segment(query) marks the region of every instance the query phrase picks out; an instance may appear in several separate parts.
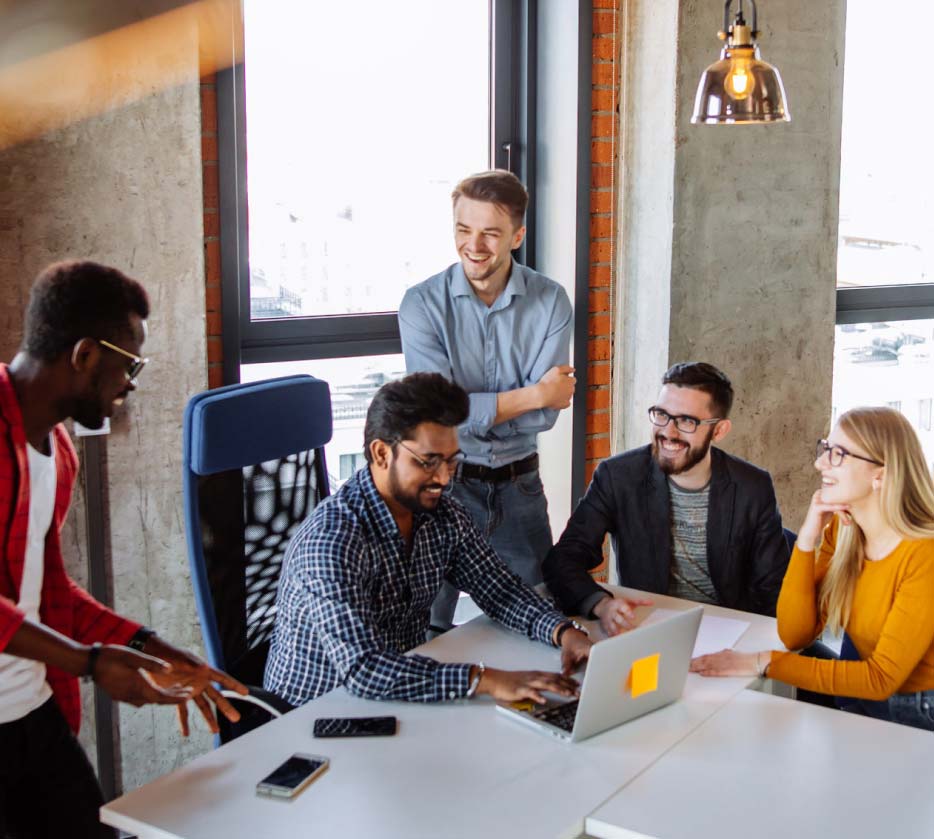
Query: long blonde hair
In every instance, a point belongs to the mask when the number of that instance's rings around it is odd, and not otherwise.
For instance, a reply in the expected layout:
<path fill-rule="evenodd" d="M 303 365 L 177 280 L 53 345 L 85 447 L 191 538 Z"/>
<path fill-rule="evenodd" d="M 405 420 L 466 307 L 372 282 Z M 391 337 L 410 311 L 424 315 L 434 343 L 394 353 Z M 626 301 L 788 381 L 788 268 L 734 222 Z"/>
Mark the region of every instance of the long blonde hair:
<path fill-rule="evenodd" d="M 934 480 L 929 470 L 916 432 L 900 412 L 886 407 L 859 407 L 846 412 L 838 420 L 838 427 L 864 451 L 867 456 L 884 464 L 880 497 L 882 520 L 905 539 L 934 538 Z M 838 633 L 849 621 L 856 584 L 865 562 L 865 536 L 855 521 L 847 524 L 841 517 L 837 536 L 836 547 L 821 587 L 819 605 L 831 630 Z"/>

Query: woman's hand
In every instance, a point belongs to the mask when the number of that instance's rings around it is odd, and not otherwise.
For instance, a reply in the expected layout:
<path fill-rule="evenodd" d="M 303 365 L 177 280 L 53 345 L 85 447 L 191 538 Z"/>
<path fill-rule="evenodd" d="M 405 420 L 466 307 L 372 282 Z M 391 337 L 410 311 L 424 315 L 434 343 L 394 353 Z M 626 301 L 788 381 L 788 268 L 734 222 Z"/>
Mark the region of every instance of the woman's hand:
<path fill-rule="evenodd" d="M 759 675 L 759 661 L 768 662 L 769 652 L 749 653 L 743 653 L 728 649 L 719 652 L 698 657 L 692 660 L 689 671 L 705 676 L 748 676 Z"/>
<path fill-rule="evenodd" d="M 845 504 L 829 504 L 822 501 L 820 488 L 813 495 L 805 519 L 798 533 L 796 545 L 800 550 L 808 552 L 814 551 L 821 540 L 824 528 L 829 524 L 834 514 L 839 512 L 844 523 L 850 523 L 849 506 Z"/>

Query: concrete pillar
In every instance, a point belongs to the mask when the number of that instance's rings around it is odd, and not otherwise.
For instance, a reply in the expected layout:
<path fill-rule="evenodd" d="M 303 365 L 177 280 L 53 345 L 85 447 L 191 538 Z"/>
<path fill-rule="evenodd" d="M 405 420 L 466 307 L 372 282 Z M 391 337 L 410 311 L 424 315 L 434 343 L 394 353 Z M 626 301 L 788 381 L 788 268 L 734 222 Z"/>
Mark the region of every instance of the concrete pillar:
<path fill-rule="evenodd" d="M 635 95 L 624 114 L 631 134 L 626 143 L 646 152 L 625 163 L 634 183 L 633 210 L 625 213 L 630 229 L 623 240 L 627 293 L 637 304 L 617 315 L 623 340 L 617 342 L 623 385 L 623 420 L 617 439 L 620 448 L 642 444 L 649 433 L 640 415 L 655 395 L 663 352 L 667 361 L 706 360 L 720 366 L 731 378 L 737 393 L 733 430 L 724 448 L 771 471 L 787 526 L 797 530 L 816 483 L 811 469 L 813 441 L 826 432 L 831 408 L 845 9 L 843 0 L 814 4 L 798 0 L 764 0 L 759 4 L 762 57 L 781 69 L 793 121 L 789 124 L 753 126 L 702 126 L 690 124 L 696 85 L 702 71 L 718 55 L 722 3 L 694 0 L 664 4 L 663 20 L 647 21 L 651 34 L 639 33 L 637 23 L 659 6 L 632 0 L 628 40 L 641 59 L 629 69 L 628 87 Z M 674 121 L 669 122 L 671 100 L 660 83 L 655 101 L 649 93 L 653 79 L 667 80 L 674 71 Z M 676 5 L 677 49 L 672 52 L 668 25 Z M 671 184 L 671 229 L 664 231 Z M 649 175 L 641 168 L 648 153 L 654 163 Z M 644 209 L 639 202 L 646 193 L 651 198 Z"/>
<path fill-rule="evenodd" d="M 5 361 L 11 358 L 21 338 L 22 314 L 32 279 L 47 262 L 64 258 L 90 258 L 113 265 L 142 281 L 151 296 L 152 310 L 144 353 L 152 360 L 140 379 L 140 387 L 115 418 L 107 444 L 110 537 L 116 610 L 163 631 L 166 637 L 190 649 L 202 647 L 187 566 L 181 503 L 181 416 L 187 397 L 206 387 L 200 115 L 196 33 L 192 32 L 189 82 L 0 152 L 0 350 Z M 129 790 L 170 770 L 210 747 L 210 735 L 192 714 L 196 733 L 186 742 L 178 736 L 174 710 L 166 708 L 136 709 L 124 705 L 119 708 L 123 787 Z M 80 490 L 68 521 L 65 541 L 68 569 L 78 581 L 85 581 L 86 554 L 83 533 L 83 500 Z M 93 718 L 86 716 L 81 737 L 93 759 Z"/>

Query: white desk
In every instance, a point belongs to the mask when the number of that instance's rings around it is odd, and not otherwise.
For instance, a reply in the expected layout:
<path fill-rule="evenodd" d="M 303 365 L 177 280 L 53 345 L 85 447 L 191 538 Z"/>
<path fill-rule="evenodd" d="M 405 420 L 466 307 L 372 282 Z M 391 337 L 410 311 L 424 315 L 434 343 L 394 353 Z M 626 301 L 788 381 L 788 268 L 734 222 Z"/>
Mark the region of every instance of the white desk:
<path fill-rule="evenodd" d="M 707 839 L 755 838 L 760 839 L 802 839 L 904 837 L 934 837 L 934 791 L 930 782 L 934 752 L 932 733 L 745 690 L 639 777 L 634 779 L 586 820 L 587 833 L 598 839 Z"/>
<path fill-rule="evenodd" d="M 706 680 L 691 674 L 682 701 L 579 744 L 563 744 L 500 716 L 489 699 L 432 705 L 367 701 L 337 690 L 103 807 L 102 820 L 146 839 L 277 839 L 302 835 L 420 839 L 424 837 L 575 837 L 584 829 L 584 817 L 648 767 L 755 680 L 739 679 Z M 443 661 L 476 661 L 511 669 L 559 669 L 558 651 L 509 632 L 483 616 L 419 649 Z M 330 770 L 292 803 L 257 798 L 254 784 L 294 751 L 326 754 L 331 760 Z M 315 717 L 392 714 L 400 718 L 399 736 L 383 739 L 314 740 L 310 734 Z M 752 650 L 777 644 L 774 620 L 712 607 L 711 613 L 754 622 L 737 647 Z M 653 595 L 657 605 L 684 609 L 693 604 Z"/>

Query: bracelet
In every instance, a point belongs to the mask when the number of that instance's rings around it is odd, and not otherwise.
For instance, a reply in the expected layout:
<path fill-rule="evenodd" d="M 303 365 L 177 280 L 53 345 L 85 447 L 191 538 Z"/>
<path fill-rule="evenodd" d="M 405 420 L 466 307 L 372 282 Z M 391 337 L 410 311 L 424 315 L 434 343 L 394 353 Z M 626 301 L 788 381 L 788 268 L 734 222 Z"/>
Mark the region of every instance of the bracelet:
<path fill-rule="evenodd" d="M 761 652 L 756 652 L 756 667 L 758 676 L 763 678 L 767 677 L 768 670 L 770 665 L 770 659 L 767 660 L 764 666 L 760 663 Z"/>
<path fill-rule="evenodd" d="M 99 642 L 94 642 L 91 646 L 88 652 L 87 667 L 85 672 L 82 677 L 83 681 L 90 682 L 94 681 L 97 660 L 103 645 Z"/>
<path fill-rule="evenodd" d="M 475 695 L 486 668 L 484 663 L 480 662 L 477 666 L 477 671 L 470 683 L 468 690 L 465 697 L 469 699 Z"/>

